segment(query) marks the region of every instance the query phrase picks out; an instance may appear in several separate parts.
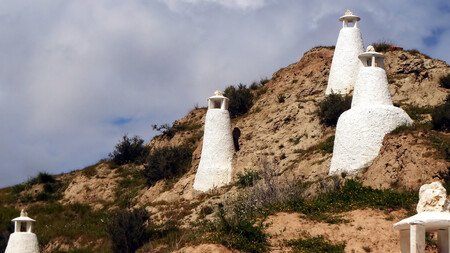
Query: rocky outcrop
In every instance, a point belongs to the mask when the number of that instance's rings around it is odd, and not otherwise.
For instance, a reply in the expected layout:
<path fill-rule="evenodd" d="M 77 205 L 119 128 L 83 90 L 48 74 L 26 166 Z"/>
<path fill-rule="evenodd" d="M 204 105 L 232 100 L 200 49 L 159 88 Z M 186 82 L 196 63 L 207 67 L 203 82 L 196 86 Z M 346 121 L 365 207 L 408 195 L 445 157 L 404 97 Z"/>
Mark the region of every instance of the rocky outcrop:
<path fill-rule="evenodd" d="M 379 155 L 362 175 L 362 180 L 364 185 L 376 188 L 405 188 L 418 189 L 422 184 L 431 182 L 437 179 L 442 179 L 448 172 L 447 168 L 450 164 L 443 159 L 439 157 L 438 152 L 429 141 L 430 133 L 422 131 L 399 134 L 391 134 L 386 136 Z"/>
<path fill-rule="evenodd" d="M 429 184 L 425 184 L 420 187 L 419 194 L 419 201 L 416 209 L 418 213 L 429 211 L 440 212 L 449 211 L 449 203 L 447 199 L 447 193 L 445 189 L 440 182 L 433 182 Z"/>
<path fill-rule="evenodd" d="M 111 203 L 115 201 L 116 197 L 115 191 L 118 184 L 119 179 L 115 170 L 110 169 L 106 163 L 103 163 L 94 168 L 93 176 L 91 176 L 81 173 L 74 177 L 66 189 L 63 194 L 62 203 L 81 203 L 88 204 L 95 209 L 99 209 L 103 208 L 105 203 Z"/>

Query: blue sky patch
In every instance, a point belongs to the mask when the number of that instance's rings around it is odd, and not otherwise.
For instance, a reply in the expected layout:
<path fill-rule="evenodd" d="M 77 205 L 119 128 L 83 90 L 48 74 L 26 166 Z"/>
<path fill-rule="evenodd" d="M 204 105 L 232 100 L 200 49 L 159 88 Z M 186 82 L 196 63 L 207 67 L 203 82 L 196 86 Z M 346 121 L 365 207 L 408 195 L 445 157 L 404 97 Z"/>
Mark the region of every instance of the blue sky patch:
<path fill-rule="evenodd" d="M 432 30 L 432 34 L 431 35 L 424 38 L 423 41 L 426 46 L 431 47 L 436 46 L 439 42 L 443 34 L 446 30 L 445 28 L 439 27 Z"/>
<path fill-rule="evenodd" d="M 125 125 L 129 123 L 133 120 L 131 117 L 118 117 L 116 118 L 115 118 L 110 122 L 114 125 L 121 126 Z"/>

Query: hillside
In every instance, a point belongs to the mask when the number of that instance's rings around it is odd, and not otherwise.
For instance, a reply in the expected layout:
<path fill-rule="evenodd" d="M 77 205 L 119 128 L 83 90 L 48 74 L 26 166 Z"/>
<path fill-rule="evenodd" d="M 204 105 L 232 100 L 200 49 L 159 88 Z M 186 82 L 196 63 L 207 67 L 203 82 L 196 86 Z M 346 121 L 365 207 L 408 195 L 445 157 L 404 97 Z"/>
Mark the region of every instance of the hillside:
<path fill-rule="evenodd" d="M 446 183 L 450 178 L 450 133 L 432 130 L 430 126 L 431 112 L 444 102 L 450 91 L 439 86 L 439 78 L 450 73 L 450 67 L 443 61 L 432 59 L 416 51 L 393 48 L 385 53 L 385 67 L 394 104 L 403 108 L 417 123 L 411 127 L 398 129 L 385 137 L 379 157 L 362 173 L 354 176 L 327 177 L 335 128 L 321 124 L 317 112 L 323 100 L 334 48 L 318 47 L 307 51 L 299 61 L 275 72 L 269 80 L 252 87 L 253 105 L 247 113 L 232 120 L 232 127 L 240 129 L 239 150 L 235 154 L 233 184 L 204 194 L 194 191 L 192 187 L 201 152 L 202 127 L 206 108 L 195 108 L 184 117 L 174 122 L 172 127 L 146 144 L 151 153 L 170 147 L 187 147 L 192 153 L 192 159 L 187 170 L 166 180 L 160 180 L 149 186 L 143 173 L 146 164 L 128 164 L 117 166 L 106 160 L 80 170 L 57 176 L 55 181 L 40 177 L 23 184 L 0 190 L 0 236 L 7 235 L 8 221 L 18 215 L 20 208 L 26 208 L 31 216 L 37 220 L 36 230 L 43 252 L 112 252 L 107 227 L 117 210 L 143 208 L 151 215 L 147 227 L 153 231 L 148 241 L 137 252 L 257 252 L 265 250 L 272 252 L 290 252 L 309 243 L 345 248 L 345 252 L 394 252 L 399 250 L 398 236 L 391 225 L 414 211 L 419 186 L 438 179 Z M 350 200 L 344 196 L 350 192 L 356 193 Z M 243 182 L 245 176 L 251 180 Z"/>

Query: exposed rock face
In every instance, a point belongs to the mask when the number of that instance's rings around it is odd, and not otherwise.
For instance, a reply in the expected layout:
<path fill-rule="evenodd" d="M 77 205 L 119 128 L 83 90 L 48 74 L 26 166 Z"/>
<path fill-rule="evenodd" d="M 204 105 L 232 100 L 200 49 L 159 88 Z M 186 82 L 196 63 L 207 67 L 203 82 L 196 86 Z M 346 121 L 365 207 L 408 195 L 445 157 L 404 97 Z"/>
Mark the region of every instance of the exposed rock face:
<path fill-rule="evenodd" d="M 420 187 L 419 194 L 419 201 L 416 209 L 418 213 L 428 211 L 441 212 L 445 211 L 449 212 L 449 203 L 447 200 L 447 193 L 445 189 L 440 182 L 435 182 L 428 184 L 426 184 Z"/>
<path fill-rule="evenodd" d="M 64 193 L 63 199 L 60 201 L 63 203 L 83 203 L 91 205 L 94 209 L 101 209 L 104 205 L 105 202 L 113 202 L 116 198 L 115 189 L 118 184 L 118 179 L 114 170 L 110 169 L 107 164 L 100 164 L 95 169 L 95 176 L 90 177 L 86 175 L 82 174 L 77 175 L 68 186 Z"/>
<path fill-rule="evenodd" d="M 389 133 L 385 138 L 379 155 L 362 175 L 363 184 L 370 187 L 388 189 L 388 188 L 405 187 L 411 189 L 418 189 L 421 185 L 435 181 L 437 177 L 440 178 L 448 172 L 447 168 L 450 164 L 443 159 L 439 157 L 438 151 L 429 143 L 430 134 L 426 132 L 413 132 L 393 135 Z"/>
<path fill-rule="evenodd" d="M 432 59 L 422 54 L 411 51 L 395 50 L 397 51 L 390 51 L 385 53 L 385 68 L 388 76 L 389 88 L 394 104 L 403 104 L 419 106 L 435 106 L 442 103 L 449 92 L 445 89 L 440 87 L 438 81 L 440 77 L 449 72 L 449 66 L 443 61 Z"/>

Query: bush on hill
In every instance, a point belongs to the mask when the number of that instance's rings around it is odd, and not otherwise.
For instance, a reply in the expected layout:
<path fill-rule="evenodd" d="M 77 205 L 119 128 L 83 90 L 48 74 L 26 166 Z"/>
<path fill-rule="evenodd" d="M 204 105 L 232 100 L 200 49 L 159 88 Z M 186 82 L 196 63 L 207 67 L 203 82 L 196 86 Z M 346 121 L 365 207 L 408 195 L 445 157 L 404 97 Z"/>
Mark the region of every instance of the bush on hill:
<path fill-rule="evenodd" d="M 373 43 L 371 44 L 374 48 L 376 52 L 385 52 L 389 51 L 392 47 L 394 47 L 391 42 L 385 41 L 381 41 L 379 42 Z"/>
<path fill-rule="evenodd" d="M 450 95 L 446 97 L 445 103 L 441 105 L 436 107 L 434 111 L 432 113 L 431 112 L 433 129 L 438 130 L 445 131 L 449 131 L 450 129 Z"/>
<path fill-rule="evenodd" d="M 130 163 L 142 163 L 147 155 L 149 150 L 143 146 L 144 140 L 137 136 L 130 138 L 126 135 L 124 135 L 119 143 L 115 146 L 115 150 L 108 155 L 114 163 L 118 165 L 122 165 Z"/>
<path fill-rule="evenodd" d="M 216 238 L 214 240 L 228 247 L 252 253 L 262 252 L 266 252 L 268 245 L 267 236 L 264 231 L 264 226 L 262 223 L 250 218 L 244 214 L 236 213 L 231 217 L 227 217 L 223 205 L 219 203 L 219 212 L 218 214 L 219 218 L 215 225 Z"/>
<path fill-rule="evenodd" d="M 244 114 L 247 113 L 253 104 L 253 96 L 249 88 L 245 87 L 247 85 L 239 84 L 237 88 L 233 86 L 228 86 L 224 91 L 224 96 L 230 99 L 229 106 L 229 112 L 231 117 L 233 118 Z"/>
<path fill-rule="evenodd" d="M 183 174 L 188 170 L 191 163 L 192 157 L 192 148 L 188 146 L 181 146 L 177 147 L 165 147 L 156 149 L 148 155 L 147 160 L 145 166 L 144 172 L 143 172 L 149 186 L 154 185 L 158 181 L 164 179 L 171 179 L 179 177 Z"/>
<path fill-rule="evenodd" d="M 309 253 L 321 253 L 325 252 L 332 253 L 345 253 L 345 248 L 346 242 L 340 242 L 335 244 L 326 239 L 322 236 L 316 236 L 314 237 L 310 237 L 302 239 L 288 240 L 287 245 L 292 247 L 294 253 L 308 252 Z"/>
<path fill-rule="evenodd" d="M 320 119 L 320 123 L 329 126 L 336 126 L 338 119 L 343 112 L 350 109 L 351 105 L 352 97 L 348 95 L 347 96 L 343 96 L 339 94 L 332 93 L 323 100 L 319 105 L 319 109 L 318 114 Z"/>
<path fill-rule="evenodd" d="M 28 180 L 28 183 L 32 185 L 37 184 L 50 184 L 56 182 L 56 180 L 53 175 L 50 174 L 46 172 L 39 172 L 37 176 Z"/>
<path fill-rule="evenodd" d="M 142 209 L 136 209 L 138 210 L 128 211 L 126 210 L 120 211 L 112 218 L 111 222 L 108 227 L 108 234 L 111 240 L 112 244 L 112 251 L 115 253 L 133 253 L 148 241 L 149 235 L 148 231 L 146 229 L 145 224 L 149 217 L 146 211 Z"/>
<path fill-rule="evenodd" d="M 440 77 L 439 82 L 440 86 L 447 89 L 450 89 L 450 73 L 446 75 Z"/>

